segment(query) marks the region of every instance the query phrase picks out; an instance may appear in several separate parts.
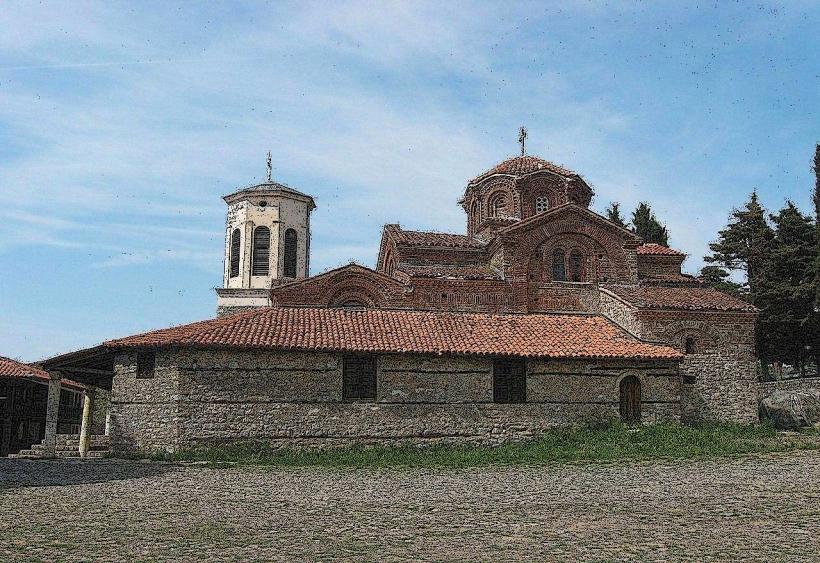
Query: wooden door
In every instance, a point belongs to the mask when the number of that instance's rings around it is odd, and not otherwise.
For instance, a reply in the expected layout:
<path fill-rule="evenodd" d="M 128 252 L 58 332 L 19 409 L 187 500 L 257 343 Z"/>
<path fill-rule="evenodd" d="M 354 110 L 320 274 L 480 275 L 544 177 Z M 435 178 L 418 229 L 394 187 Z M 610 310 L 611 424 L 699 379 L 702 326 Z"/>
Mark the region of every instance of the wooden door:
<path fill-rule="evenodd" d="M 640 422 L 641 416 L 641 395 L 640 382 L 638 378 L 630 375 L 622 379 L 620 383 L 620 415 L 623 422 L 632 424 Z"/>

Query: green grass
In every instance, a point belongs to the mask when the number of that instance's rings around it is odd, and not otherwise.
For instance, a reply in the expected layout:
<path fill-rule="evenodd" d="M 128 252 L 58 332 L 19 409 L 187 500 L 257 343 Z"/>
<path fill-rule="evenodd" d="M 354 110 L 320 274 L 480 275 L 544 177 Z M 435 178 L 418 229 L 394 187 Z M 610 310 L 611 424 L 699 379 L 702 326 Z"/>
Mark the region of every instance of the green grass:
<path fill-rule="evenodd" d="M 631 460 L 684 459 L 743 455 L 804 449 L 820 449 L 820 440 L 817 432 L 789 435 L 780 434 L 768 425 L 705 424 L 694 426 L 671 424 L 650 425 L 631 428 L 618 423 L 606 427 L 592 428 L 556 429 L 533 441 L 514 443 L 493 447 L 441 445 L 421 447 L 353 447 L 315 451 L 304 451 L 272 448 L 266 444 L 249 442 L 223 446 L 193 449 L 174 454 L 161 454 L 153 458 L 174 461 L 203 461 L 215 465 L 231 464 L 288 467 L 304 467 L 308 466 L 366 468 L 414 467 L 457 468 L 493 465 L 537 465 L 584 461 L 606 462 Z"/>

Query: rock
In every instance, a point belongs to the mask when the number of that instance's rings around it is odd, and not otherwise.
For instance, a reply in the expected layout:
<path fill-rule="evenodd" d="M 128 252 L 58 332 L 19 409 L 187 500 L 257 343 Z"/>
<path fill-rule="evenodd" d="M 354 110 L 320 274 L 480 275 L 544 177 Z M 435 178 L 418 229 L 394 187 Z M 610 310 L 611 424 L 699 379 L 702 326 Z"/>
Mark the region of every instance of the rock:
<path fill-rule="evenodd" d="M 776 391 L 761 400 L 760 405 L 760 419 L 770 419 L 777 429 L 794 429 L 812 426 L 820 422 L 820 390 L 811 389 L 800 391 Z"/>

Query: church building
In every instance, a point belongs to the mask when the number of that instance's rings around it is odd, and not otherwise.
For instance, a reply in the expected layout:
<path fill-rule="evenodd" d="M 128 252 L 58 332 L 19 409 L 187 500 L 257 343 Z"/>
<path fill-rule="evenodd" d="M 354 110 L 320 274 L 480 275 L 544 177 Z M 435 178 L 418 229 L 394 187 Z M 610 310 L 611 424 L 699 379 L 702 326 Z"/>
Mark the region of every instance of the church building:
<path fill-rule="evenodd" d="M 375 269 L 353 264 L 309 276 L 311 196 L 272 180 L 228 194 L 223 288 L 217 289 L 217 318 L 110 341 L 42 362 L 56 382 L 62 376 L 111 390 L 110 433 L 114 451 L 179 449 L 247 440 L 294 447 L 443 442 L 494 444 L 534 437 L 554 426 L 620 420 L 631 423 L 710 420 L 746 422 L 757 421 L 754 328 L 756 310 L 749 304 L 705 286 L 680 270 L 686 254 L 657 244 L 649 244 L 589 208 L 594 191 L 579 174 L 537 157 L 522 155 L 501 162 L 468 181 L 458 202 L 467 214 L 463 233 L 421 232 L 390 223 L 383 228 Z"/>

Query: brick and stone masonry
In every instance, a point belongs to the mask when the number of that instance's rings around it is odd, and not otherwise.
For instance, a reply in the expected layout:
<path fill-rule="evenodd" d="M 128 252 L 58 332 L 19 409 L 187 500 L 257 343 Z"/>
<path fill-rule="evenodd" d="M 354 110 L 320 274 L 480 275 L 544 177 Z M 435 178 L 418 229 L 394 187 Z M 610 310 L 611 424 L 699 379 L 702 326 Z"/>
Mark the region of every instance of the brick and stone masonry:
<path fill-rule="evenodd" d="M 680 420 L 680 383 L 675 360 L 658 360 L 642 362 L 616 360 L 582 361 L 527 360 L 526 404 L 493 404 L 492 358 L 391 354 L 377 354 L 377 395 L 375 401 L 342 401 L 342 353 L 181 350 L 158 351 L 154 379 L 136 379 L 136 355 L 124 353 L 116 356 L 112 408 L 112 444 L 117 451 L 144 450 L 174 451 L 190 447 L 241 441 L 264 441 L 275 446 L 316 447 L 377 443 L 428 444 L 446 442 L 493 444 L 533 437 L 558 425 L 596 423 L 619 418 L 619 381 L 629 374 L 641 380 L 643 420 L 648 422 Z"/>

